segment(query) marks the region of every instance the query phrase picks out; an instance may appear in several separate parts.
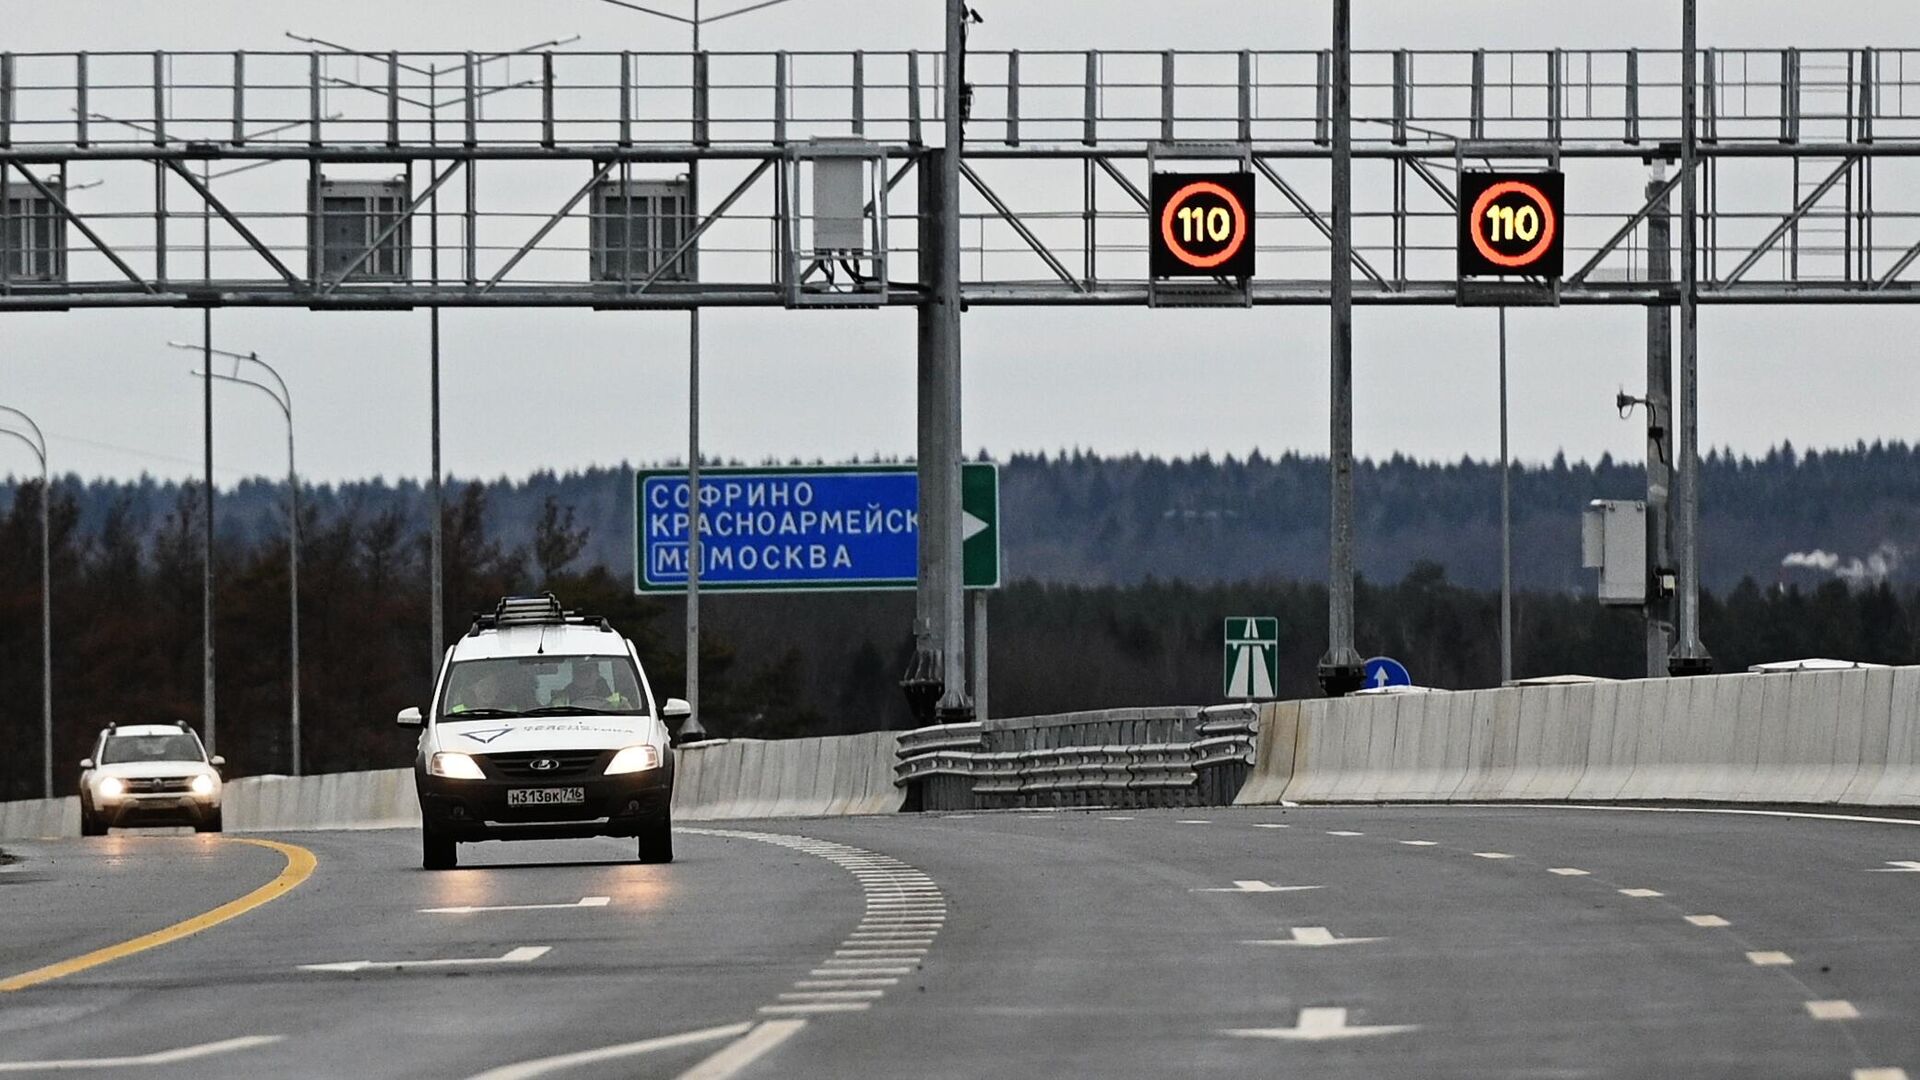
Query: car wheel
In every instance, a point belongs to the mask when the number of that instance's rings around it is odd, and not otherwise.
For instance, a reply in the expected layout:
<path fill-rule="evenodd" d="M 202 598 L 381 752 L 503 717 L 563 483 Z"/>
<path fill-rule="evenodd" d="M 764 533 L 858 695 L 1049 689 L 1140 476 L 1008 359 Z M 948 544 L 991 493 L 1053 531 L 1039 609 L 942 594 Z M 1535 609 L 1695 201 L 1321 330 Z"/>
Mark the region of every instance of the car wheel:
<path fill-rule="evenodd" d="M 644 824 L 638 838 L 637 851 L 639 861 L 643 863 L 660 864 L 671 863 L 674 859 L 670 814 L 663 813 L 658 819 Z"/>
<path fill-rule="evenodd" d="M 81 812 L 80 829 L 82 837 L 104 836 L 108 830 L 104 822 L 83 807 Z"/>
<path fill-rule="evenodd" d="M 423 850 L 422 867 L 427 870 L 444 870 L 456 868 L 458 864 L 458 857 L 456 841 L 428 828 L 423 828 L 422 834 Z"/>
<path fill-rule="evenodd" d="M 215 810 L 210 817 L 194 826 L 196 833 L 223 833 L 223 819 L 221 811 Z"/>

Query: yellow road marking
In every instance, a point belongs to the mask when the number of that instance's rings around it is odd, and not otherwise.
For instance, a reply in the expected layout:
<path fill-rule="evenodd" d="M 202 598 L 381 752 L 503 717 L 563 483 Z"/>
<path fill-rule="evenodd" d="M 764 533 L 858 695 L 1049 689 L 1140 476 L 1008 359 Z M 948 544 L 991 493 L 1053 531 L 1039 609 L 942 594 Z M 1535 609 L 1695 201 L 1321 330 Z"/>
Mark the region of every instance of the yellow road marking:
<path fill-rule="evenodd" d="M 0 980 L 0 992 L 11 992 L 42 984 L 179 940 L 237 917 L 280 897 L 308 879 L 316 865 L 316 858 L 308 849 L 295 845 L 260 839 L 228 837 L 223 841 L 248 844 L 277 851 L 287 860 L 284 868 L 273 880 L 241 897 L 186 920 L 147 934 L 76 957 Z"/>

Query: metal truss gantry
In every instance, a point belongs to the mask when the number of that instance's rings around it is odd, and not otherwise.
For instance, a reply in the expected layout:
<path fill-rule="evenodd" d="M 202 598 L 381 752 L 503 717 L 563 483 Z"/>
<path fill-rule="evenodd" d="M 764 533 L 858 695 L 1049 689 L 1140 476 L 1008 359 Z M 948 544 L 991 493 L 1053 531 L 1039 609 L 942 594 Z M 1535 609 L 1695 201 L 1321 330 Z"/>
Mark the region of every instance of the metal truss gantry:
<path fill-rule="evenodd" d="M 557 51 L 527 54 L 311 52 L 0 54 L 0 311 L 143 306 L 347 309 L 550 306 L 626 309 L 917 307 L 921 326 L 921 451 L 926 529 L 915 676 L 944 680 L 943 715 L 965 715 L 958 578 L 943 571 L 957 545 L 958 382 L 960 310 L 969 305 L 1328 305 L 1335 313 L 1337 382 L 1351 345 L 1338 331 L 1351 305 L 1618 304 L 1681 309 L 1683 365 L 1690 365 L 1696 304 L 1903 303 L 1920 301 L 1920 49 L 1694 49 L 1690 2 L 1682 50 L 1350 51 L 1342 0 L 1336 0 L 1336 51 L 964 51 L 964 7 L 950 0 L 943 52 L 618 53 Z M 1455 277 L 1454 172 L 1481 162 L 1557 162 L 1567 173 L 1567 277 L 1553 288 L 1475 289 Z M 1241 160 L 1262 178 L 1257 272 L 1250 282 L 1171 290 L 1147 277 L 1146 189 L 1162 163 Z M 1350 417 L 1344 441 L 1336 422 L 1333 669 L 1351 668 L 1351 497 L 1341 513 L 1341 461 L 1351 461 Z M 829 222 L 817 216 L 821 161 L 863 163 L 858 215 Z M 632 207 L 644 197 L 684 213 L 636 232 Z M 1698 582 L 1690 535 L 1680 561 L 1682 623 Z M 1695 503 L 1689 441 L 1678 464 L 1683 519 Z M 697 169 L 711 199 L 660 196 Z M 1681 436 L 1693 434 L 1691 385 L 1682 381 Z M 1664 225 L 1676 190 L 1682 203 L 1675 238 Z M 1680 166 L 1648 185 L 1647 167 Z"/>

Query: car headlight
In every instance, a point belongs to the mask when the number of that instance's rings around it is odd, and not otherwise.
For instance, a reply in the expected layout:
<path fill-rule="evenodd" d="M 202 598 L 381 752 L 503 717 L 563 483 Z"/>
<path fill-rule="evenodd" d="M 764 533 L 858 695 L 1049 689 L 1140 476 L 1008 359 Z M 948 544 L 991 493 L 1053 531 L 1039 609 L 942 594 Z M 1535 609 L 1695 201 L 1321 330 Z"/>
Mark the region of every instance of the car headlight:
<path fill-rule="evenodd" d="M 657 747 L 649 744 L 626 747 L 617 753 L 606 768 L 606 775 L 628 774 L 655 769 L 661 765 L 661 756 Z"/>
<path fill-rule="evenodd" d="M 101 780 L 98 787 L 99 794 L 105 798 L 116 798 L 126 793 L 126 783 L 118 777 L 106 777 Z"/>
<path fill-rule="evenodd" d="M 470 755 L 456 752 L 435 752 L 430 759 L 428 772 L 432 775 L 446 778 L 479 780 L 485 777 L 477 762 Z"/>
<path fill-rule="evenodd" d="M 191 790 L 196 794 L 204 796 L 211 796 L 217 788 L 213 776 L 206 774 L 200 774 L 193 777 L 191 784 Z"/>

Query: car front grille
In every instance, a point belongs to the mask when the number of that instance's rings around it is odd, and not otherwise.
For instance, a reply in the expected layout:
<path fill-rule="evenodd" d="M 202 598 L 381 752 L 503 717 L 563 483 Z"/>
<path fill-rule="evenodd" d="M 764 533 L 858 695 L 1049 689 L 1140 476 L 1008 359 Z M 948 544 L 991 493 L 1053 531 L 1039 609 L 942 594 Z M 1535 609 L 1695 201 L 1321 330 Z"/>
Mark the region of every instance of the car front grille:
<path fill-rule="evenodd" d="M 135 794 L 178 793 L 186 793 L 191 791 L 192 778 L 188 777 L 174 778 L 134 778 L 125 780 L 127 792 Z"/>
<path fill-rule="evenodd" d="M 545 782 L 577 779 L 600 774 L 600 761 L 607 751 L 595 750 L 569 750 L 526 753 L 509 753 L 485 755 L 483 760 L 490 766 L 493 774 L 505 779 Z M 536 767 L 536 763 L 551 762 L 549 767 Z"/>

